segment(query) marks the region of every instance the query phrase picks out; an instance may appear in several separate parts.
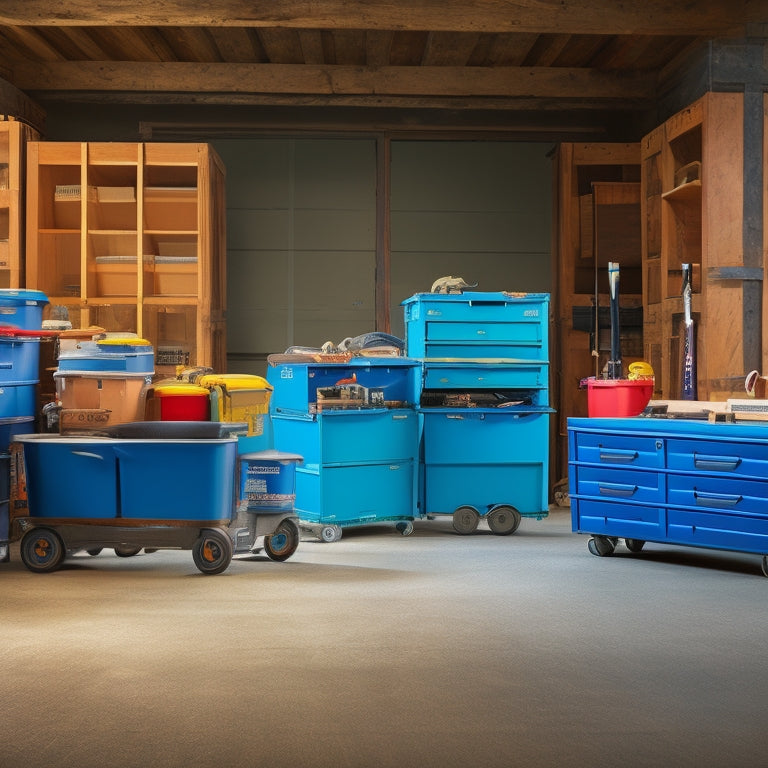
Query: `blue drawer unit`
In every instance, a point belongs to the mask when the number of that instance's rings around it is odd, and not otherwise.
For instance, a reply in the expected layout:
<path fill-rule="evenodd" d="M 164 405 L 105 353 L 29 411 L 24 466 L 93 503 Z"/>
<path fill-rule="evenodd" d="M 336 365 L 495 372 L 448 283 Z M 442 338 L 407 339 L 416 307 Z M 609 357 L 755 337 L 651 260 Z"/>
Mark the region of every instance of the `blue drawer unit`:
<path fill-rule="evenodd" d="M 344 527 L 384 523 L 393 525 L 403 534 L 411 533 L 418 508 L 419 420 L 415 405 L 421 368 L 419 361 L 406 358 L 355 358 L 342 363 L 284 363 L 270 364 L 266 380 L 274 387 L 269 404 L 274 448 L 300 454 L 305 462 L 296 469 L 296 490 L 295 509 L 301 524 L 316 532 L 323 541 L 338 541 Z"/>
<path fill-rule="evenodd" d="M 471 534 L 484 518 L 493 533 L 504 535 L 514 533 L 523 517 L 544 518 L 548 510 L 549 424 L 549 374 L 548 347 L 549 295 L 499 292 L 471 292 L 460 294 L 417 294 L 404 302 L 407 355 L 420 358 L 423 365 L 419 401 L 422 441 L 420 481 L 420 511 L 422 516 L 452 515 L 454 529 L 461 534 Z"/>
<path fill-rule="evenodd" d="M 416 294 L 403 302 L 408 356 L 423 358 L 460 358 L 465 359 L 498 358 L 548 360 L 548 324 L 549 294 L 493 292 L 468 292 L 461 294 Z"/>
<path fill-rule="evenodd" d="M 569 455 L 569 481 L 573 531 L 590 535 L 589 550 L 598 556 L 611 555 L 621 538 L 631 552 L 640 552 L 646 541 L 761 554 L 763 573 L 768 576 L 768 434 L 761 423 L 711 423 L 694 420 L 635 417 L 626 419 L 569 418 L 568 423 Z"/>

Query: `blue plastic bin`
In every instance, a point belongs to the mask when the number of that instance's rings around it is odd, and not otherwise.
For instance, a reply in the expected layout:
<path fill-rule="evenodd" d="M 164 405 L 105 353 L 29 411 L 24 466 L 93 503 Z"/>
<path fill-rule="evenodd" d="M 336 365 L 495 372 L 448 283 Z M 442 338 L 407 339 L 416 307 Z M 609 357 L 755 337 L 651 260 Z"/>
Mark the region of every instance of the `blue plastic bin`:
<path fill-rule="evenodd" d="M 48 298 L 43 292 L 35 290 L 7 289 L 0 289 L 0 326 L 12 326 L 26 330 L 38 330 L 42 328 L 42 315 L 44 306 L 49 303 Z"/>
<path fill-rule="evenodd" d="M 304 460 L 301 455 L 275 450 L 265 450 L 240 454 L 240 501 L 248 511 L 261 512 L 273 512 L 293 509 L 295 500 L 295 467 Z"/>

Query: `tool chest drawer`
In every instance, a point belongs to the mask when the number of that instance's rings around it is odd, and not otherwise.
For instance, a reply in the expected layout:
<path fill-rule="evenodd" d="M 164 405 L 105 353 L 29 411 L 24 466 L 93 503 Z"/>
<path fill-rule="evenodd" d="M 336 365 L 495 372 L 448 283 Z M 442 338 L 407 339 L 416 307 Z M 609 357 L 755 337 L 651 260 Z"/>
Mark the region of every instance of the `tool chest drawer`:
<path fill-rule="evenodd" d="M 667 465 L 670 470 L 708 474 L 723 473 L 745 477 L 756 477 L 768 479 L 768 446 L 764 443 L 708 440 L 684 440 L 670 439 L 667 444 Z"/>
<path fill-rule="evenodd" d="M 665 536 L 666 522 L 666 511 L 663 506 L 655 505 L 627 504 L 616 502 L 575 498 L 571 498 L 573 530 L 605 535 L 648 540 L 658 540 Z"/>
<path fill-rule="evenodd" d="M 768 519 L 768 483 L 757 480 L 748 480 L 707 475 L 689 476 L 670 473 L 668 477 L 668 502 L 678 506 L 707 508 L 721 511 L 725 514 L 732 513 L 747 513 L 761 515 Z"/>
<path fill-rule="evenodd" d="M 611 500 L 664 504 L 666 497 L 666 474 L 659 472 L 653 472 L 628 469 L 605 469 L 601 467 L 577 466 L 575 482 L 578 497 L 586 496 Z"/>
<path fill-rule="evenodd" d="M 695 546 L 724 549 L 762 554 L 768 552 L 768 518 L 735 514 L 721 514 L 705 511 L 669 508 L 668 513 L 668 536 L 670 541 Z"/>
<path fill-rule="evenodd" d="M 659 438 L 626 434 L 613 434 L 609 431 L 589 432 L 570 430 L 569 435 L 571 460 L 580 463 L 596 464 L 614 467 L 640 467 L 656 469 L 665 467 L 665 441 Z"/>
<path fill-rule="evenodd" d="M 453 363 L 437 363 L 430 361 L 425 364 L 423 376 L 423 388 L 427 389 L 524 388 L 546 388 L 548 384 L 548 366 L 544 364 L 513 364 Z"/>

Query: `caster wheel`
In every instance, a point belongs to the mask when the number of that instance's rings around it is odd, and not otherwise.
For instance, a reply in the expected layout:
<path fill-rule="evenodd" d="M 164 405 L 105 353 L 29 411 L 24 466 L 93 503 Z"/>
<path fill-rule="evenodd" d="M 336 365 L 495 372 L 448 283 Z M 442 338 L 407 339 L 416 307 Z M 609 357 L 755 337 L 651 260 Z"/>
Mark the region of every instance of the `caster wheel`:
<path fill-rule="evenodd" d="M 612 540 L 604 536 L 593 536 L 588 543 L 588 548 L 591 553 L 596 556 L 602 557 L 611 555 L 614 551 L 615 546 Z"/>
<path fill-rule="evenodd" d="M 290 557 L 297 549 L 299 542 L 299 530 L 295 523 L 289 519 L 284 519 L 272 534 L 264 538 L 264 551 L 270 559 L 280 562 L 284 561 Z"/>
<path fill-rule="evenodd" d="M 202 573 L 211 575 L 223 572 L 230 564 L 233 554 L 233 544 L 228 534 L 218 529 L 207 529 L 203 531 L 192 547 L 192 553 L 195 564 Z"/>
<path fill-rule="evenodd" d="M 644 540 L 632 539 L 625 539 L 625 545 L 628 550 L 633 553 L 639 553 L 643 549 L 645 542 Z"/>
<path fill-rule="evenodd" d="M 764 555 L 762 558 L 761 564 L 762 572 L 764 576 L 768 577 L 768 555 Z"/>
<path fill-rule="evenodd" d="M 340 526 L 334 525 L 328 525 L 322 527 L 320 531 L 320 539 L 326 543 L 332 543 L 340 540 L 342 536 L 342 530 Z"/>
<path fill-rule="evenodd" d="M 461 506 L 454 511 L 452 519 L 453 528 L 458 534 L 467 535 L 473 533 L 477 528 L 479 521 L 479 513 L 474 507 L 468 506 Z"/>
<path fill-rule="evenodd" d="M 114 548 L 115 554 L 119 557 L 132 557 L 136 555 L 141 551 L 142 547 L 119 546 Z"/>
<path fill-rule="evenodd" d="M 396 523 L 396 530 L 404 536 L 408 536 L 413 533 L 414 527 L 412 521 L 404 521 Z"/>
<path fill-rule="evenodd" d="M 487 518 L 488 525 L 493 534 L 500 535 L 509 535 L 514 533 L 519 527 L 521 520 L 521 516 L 518 510 L 511 506 L 507 505 L 500 505 L 495 507 L 488 513 Z"/>
<path fill-rule="evenodd" d="M 33 528 L 26 533 L 22 539 L 20 547 L 20 555 L 25 566 L 31 571 L 38 573 L 49 573 L 59 568 L 66 556 L 66 550 L 61 538 L 54 530 L 46 528 Z"/>
<path fill-rule="evenodd" d="M 93 548 L 87 550 L 87 554 L 91 556 L 97 556 L 102 550 L 102 548 Z"/>

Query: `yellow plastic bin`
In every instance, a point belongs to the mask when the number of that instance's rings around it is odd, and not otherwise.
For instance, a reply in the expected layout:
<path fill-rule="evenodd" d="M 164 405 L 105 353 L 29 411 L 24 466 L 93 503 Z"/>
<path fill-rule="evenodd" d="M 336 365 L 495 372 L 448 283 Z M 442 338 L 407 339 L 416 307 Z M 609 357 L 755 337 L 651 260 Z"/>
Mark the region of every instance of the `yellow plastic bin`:
<path fill-rule="evenodd" d="M 200 386 L 205 387 L 211 392 L 211 421 L 247 423 L 247 436 L 261 436 L 265 431 L 265 416 L 269 411 L 269 402 L 273 387 L 264 378 L 256 375 L 242 374 L 211 374 L 200 377 L 197 381 Z"/>

